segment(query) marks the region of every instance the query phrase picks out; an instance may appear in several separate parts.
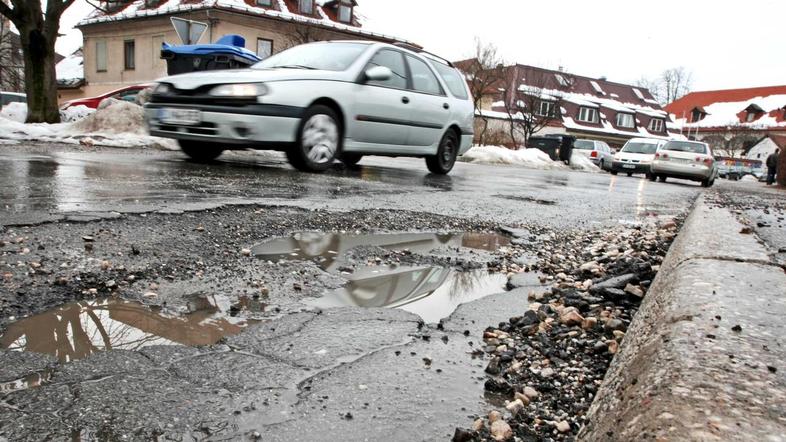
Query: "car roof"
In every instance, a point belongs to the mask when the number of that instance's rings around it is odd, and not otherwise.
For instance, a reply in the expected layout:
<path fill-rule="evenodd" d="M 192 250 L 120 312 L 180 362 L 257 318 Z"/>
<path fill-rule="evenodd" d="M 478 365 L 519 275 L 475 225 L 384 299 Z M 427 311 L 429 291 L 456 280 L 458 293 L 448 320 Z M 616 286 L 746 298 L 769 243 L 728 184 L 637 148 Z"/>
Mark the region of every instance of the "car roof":
<path fill-rule="evenodd" d="M 664 142 L 664 140 L 649 138 L 633 138 L 627 141 L 629 142 L 633 142 L 650 144 L 658 144 L 662 142 Z"/>
<path fill-rule="evenodd" d="M 22 97 L 26 97 L 26 94 L 22 93 L 12 92 L 0 91 L 0 94 L 13 96 Z"/>

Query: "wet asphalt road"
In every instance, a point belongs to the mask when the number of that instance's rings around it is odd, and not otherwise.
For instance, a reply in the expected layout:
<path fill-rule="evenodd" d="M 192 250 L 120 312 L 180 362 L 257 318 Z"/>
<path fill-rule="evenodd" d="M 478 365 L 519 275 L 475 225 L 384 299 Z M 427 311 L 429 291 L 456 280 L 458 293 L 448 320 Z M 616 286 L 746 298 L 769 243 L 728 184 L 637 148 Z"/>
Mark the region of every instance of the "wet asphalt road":
<path fill-rule="evenodd" d="M 265 440 L 445 440 L 489 407 L 483 397 L 484 361 L 470 356 L 484 328 L 527 308 L 529 290 L 543 289 L 534 274 L 528 286 L 461 305 L 440 330 L 405 310 L 342 308 L 321 313 L 305 307 L 304 299 L 344 285 L 343 276 L 323 271 L 313 262 L 266 263 L 238 252 L 269 238 L 304 231 L 487 232 L 509 225 L 543 229 L 599 229 L 684 214 L 702 189 L 694 183 L 652 183 L 643 179 L 568 171 L 539 171 L 514 167 L 461 164 L 447 177 L 428 175 L 422 160 L 366 158 L 355 171 L 339 167 L 322 175 L 297 173 L 278 154 L 227 154 L 211 165 L 192 164 L 177 152 L 126 150 L 81 151 L 70 146 L 0 146 L 0 222 L 3 280 L 0 290 L 0 332 L 27 339 L 62 335 L 69 353 L 74 330 L 84 329 L 83 359 L 64 364 L 35 352 L 0 352 L 0 440 L 87 440 L 122 439 L 229 440 L 261 438 Z M 446 265 L 460 271 L 500 259 L 499 254 L 444 248 L 434 257 L 395 255 L 384 259 L 418 259 L 413 264 Z M 12 314 L 18 318 L 44 312 L 70 301 L 80 301 L 46 314 L 53 324 L 10 327 Z M 94 352 L 97 329 L 106 340 L 145 332 L 112 352 Z M 216 333 L 224 336 L 218 345 L 195 347 L 167 345 L 164 340 L 202 345 L 195 337 Z M 155 306 L 156 310 L 91 299 L 109 294 Z M 360 266 L 379 257 L 379 249 L 361 250 L 345 265 Z M 246 296 L 261 290 L 265 293 L 255 310 L 248 308 Z M 238 307 L 239 318 L 225 314 Z M 82 238 L 90 237 L 89 251 Z"/>
<path fill-rule="evenodd" d="M 115 216 L 119 213 L 170 212 L 201 209 L 235 203 L 251 203 L 294 206 L 311 209 L 344 210 L 385 208 L 489 220 L 504 224 L 534 221 L 554 226 L 585 227 L 615 224 L 650 215 L 672 215 L 688 207 L 701 189 L 697 184 L 678 181 L 665 185 L 631 177 L 564 171 L 542 171 L 506 166 L 492 166 L 459 163 L 449 176 L 429 175 L 421 159 L 365 158 L 357 170 L 338 169 L 319 175 L 294 172 L 278 154 L 227 153 L 210 165 L 191 163 L 179 152 L 106 150 L 97 152 L 85 152 L 69 149 L 28 148 L 19 146 L 3 146 L 0 150 L 0 199 L 3 203 L 0 219 L 3 224 L 31 224 L 68 217 L 79 219 Z"/>

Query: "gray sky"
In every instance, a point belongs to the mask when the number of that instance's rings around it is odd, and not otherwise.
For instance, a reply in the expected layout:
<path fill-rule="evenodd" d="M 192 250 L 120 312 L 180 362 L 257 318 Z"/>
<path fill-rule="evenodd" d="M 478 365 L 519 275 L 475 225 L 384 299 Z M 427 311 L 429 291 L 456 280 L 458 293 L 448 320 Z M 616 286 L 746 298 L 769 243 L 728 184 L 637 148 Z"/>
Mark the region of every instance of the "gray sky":
<path fill-rule="evenodd" d="M 786 35 L 784 31 L 786 1 L 778 0 L 499 0 L 358 0 L 366 28 L 395 35 L 421 44 L 428 50 L 453 60 L 471 57 L 474 36 L 497 45 L 505 61 L 554 68 L 561 66 L 575 74 L 597 77 L 605 75 L 612 81 L 631 82 L 643 76 L 653 76 L 667 68 L 683 66 L 693 73 L 693 90 L 702 90 L 786 84 Z M 81 46 L 81 33 L 68 30 L 91 9 L 80 0 L 64 16 L 61 32 L 69 34 L 58 42 L 58 51 L 68 53 Z"/>

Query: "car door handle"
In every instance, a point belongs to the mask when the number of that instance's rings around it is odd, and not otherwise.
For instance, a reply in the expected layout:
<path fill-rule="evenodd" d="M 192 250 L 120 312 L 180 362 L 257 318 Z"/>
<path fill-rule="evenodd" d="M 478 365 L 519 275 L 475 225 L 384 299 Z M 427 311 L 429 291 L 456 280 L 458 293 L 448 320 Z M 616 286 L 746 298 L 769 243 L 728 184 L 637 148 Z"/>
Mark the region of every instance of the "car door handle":
<path fill-rule="evenodd" d="M 443 108 L 447 110 L 450 109 L 450 105 L 448 103 L 444 103 L 443 106 Z"/>
<path fill-rule="evenodd" d="M 408 97 L 404 96 L 403 98 L 402 96 L 402 101 L 404 104 L 408 104 L 410 101 L 410 99 Z"/>

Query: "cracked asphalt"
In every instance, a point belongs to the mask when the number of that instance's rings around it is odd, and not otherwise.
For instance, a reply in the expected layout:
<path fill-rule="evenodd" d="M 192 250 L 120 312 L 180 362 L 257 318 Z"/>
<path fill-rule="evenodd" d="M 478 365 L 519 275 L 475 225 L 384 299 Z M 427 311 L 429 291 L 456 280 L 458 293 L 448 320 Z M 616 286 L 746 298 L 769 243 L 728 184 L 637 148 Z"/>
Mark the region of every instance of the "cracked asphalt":
<path fill-rule="evenodd" d="M 0 274 L 0 331 L 3 335 L 0 374 L 0 440 L 428 440 L 449 439 L 456 428 L 489 408 L 483 393 L 485 360 L 473 356 L 484 327 L 509 319 L 511 311 L 527 309 L 527 293 L 543 288 L 536 274 L 520 288 L 465 303 L 436 326 L 405 310 L 348 306 L 322 311 L 305 302 L 340 288 L 363 268 L 405 265 L 445 266 L 460 274 L 478 268 L 504 272 L 516 260 L 505 246 L 490 252 L 448 242 L 426 251 L 371 246 L 354 248 L 328 270 L 319 257 L 272 262 L 251 256 L 251 248 L 270 239 L 305 231 L 368 234 L 435 232 L 442 234 L 519 232 L 515 246 L 535 256 L 539 237 L 558 230 L 595 230 L 684 215 L 702 189 L 694 183 L 652 183 L 643 179 L 567 171 L 546 171 L 459 163 L 449 177 L 428 175 L 422 160 L 367 158 L 355 170 L 338 167 L 322 175 L 296 173 L 276 154 L 231 153 L 208 165 L 194 164 L 177 152 L 99 149 L 87 151 L 64 146 L 0 145 Z M 49 354 L 14 349 L 33 348 L 38 334 L 61 338 Z M 212 346 L 192 342 L 195 335 L 219 337 Z"/>

